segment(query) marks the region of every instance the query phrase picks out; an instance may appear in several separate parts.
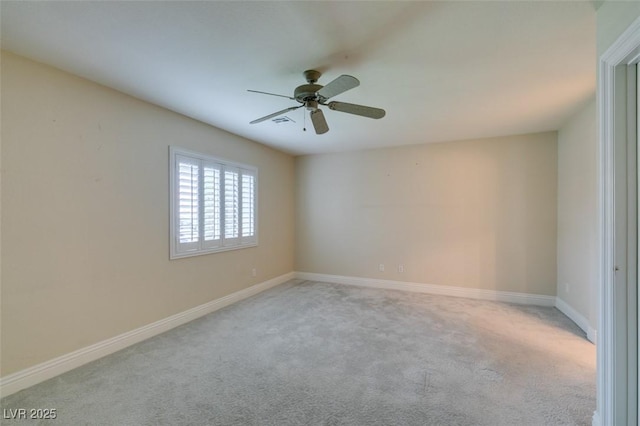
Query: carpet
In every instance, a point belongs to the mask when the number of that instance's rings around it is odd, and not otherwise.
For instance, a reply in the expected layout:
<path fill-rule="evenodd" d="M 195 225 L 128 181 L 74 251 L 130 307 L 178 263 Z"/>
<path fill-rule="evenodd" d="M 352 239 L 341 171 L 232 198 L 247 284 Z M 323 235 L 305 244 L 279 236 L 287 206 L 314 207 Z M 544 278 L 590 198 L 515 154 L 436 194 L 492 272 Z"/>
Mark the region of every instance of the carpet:
<path fill-rule="evenodd" d="M 298 280 L 294 280 L 3 399 L 0 403 L 3 409 L 56 409 L 57 418 L 41 424 L 86 425 L 531 425 L 590 425 L 595 405 L 595 348 L 576 325 L 556 309 Z M 3 420 L 3 424 L 26 424 L 19 420 Z"/>

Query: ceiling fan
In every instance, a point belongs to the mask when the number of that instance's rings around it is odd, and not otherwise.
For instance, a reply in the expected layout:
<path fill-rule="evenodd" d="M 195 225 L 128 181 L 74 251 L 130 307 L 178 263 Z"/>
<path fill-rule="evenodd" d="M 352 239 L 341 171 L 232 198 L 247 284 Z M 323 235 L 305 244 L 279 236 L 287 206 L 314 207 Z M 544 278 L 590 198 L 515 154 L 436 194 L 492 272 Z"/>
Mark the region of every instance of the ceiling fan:
<path fill-rule="evenodd" d="M 247 90 L 250 92 L 282 97 L 297 101 L 301 105 L 290 107 L 257 119 L 250 122 L 250 124 L 254 124 L 262 122 L 296 109 L 304 107 L 310 112 L 310 117 L 315 130 L 317 134 L 321 134 L 326 133 L 329 129 L 322 111 L 319 106 L 326 106 L 332 110 L 377 119 L 384 117 L 386 113 L 383 109 L 360 105 L 334 101 L 326 102 L 331 98 L 353 88 L 357 87 L 360 83 L 355 77 L 347 75 L 341 75 L 329 83 L 325 87 L 316 83 L 322 74 L 315 70 L 307 70 L 303 74 L 308 84 L 304 84 L 295 88 L 293 97 L 254 90 Z"/>

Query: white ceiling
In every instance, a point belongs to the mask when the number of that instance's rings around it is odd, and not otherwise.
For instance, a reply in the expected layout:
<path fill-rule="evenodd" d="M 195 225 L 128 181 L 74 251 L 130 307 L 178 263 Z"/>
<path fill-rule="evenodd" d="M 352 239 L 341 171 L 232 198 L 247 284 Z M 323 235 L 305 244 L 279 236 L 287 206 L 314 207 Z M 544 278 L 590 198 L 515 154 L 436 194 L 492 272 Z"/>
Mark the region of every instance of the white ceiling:
<path fill-rule="evenodd" d="M 168 1 L 49 2 L 4 1 L 0 3 L 2 47 L 245 137 L 294 154 L 317 153 L 518 134 L 556 129 L 595 92 L 596 53 L 594 5 L 588 1 L 363 2 L 261 1 L 200 2 Z M 298 103 L 289 99 L 246 92 L 251 89 L 292 96 L 294 87 L 305 83 L 301 72 L 311 68 L 324 72 L 318 84 L 326 84 L 343 73 L 357 77 L 362 85 L 331 99 L 384 108 L 388 114 L 379 121 L 329 110 L 324 112 L 331 131 L 317 136 L 306 116 L 307 132 L 303 132 L 304 108 L 286 114 L 297 122 L 277 124 L 270 121 L 250 125 L 249 121 Z"/>

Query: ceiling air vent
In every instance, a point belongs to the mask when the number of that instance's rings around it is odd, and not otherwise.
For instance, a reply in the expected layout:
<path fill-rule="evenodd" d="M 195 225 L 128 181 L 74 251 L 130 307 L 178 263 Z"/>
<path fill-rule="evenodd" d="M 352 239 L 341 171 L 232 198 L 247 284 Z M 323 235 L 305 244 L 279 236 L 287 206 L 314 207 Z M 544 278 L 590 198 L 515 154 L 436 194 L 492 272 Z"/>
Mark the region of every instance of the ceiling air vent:
<path fill-rule="evenodd" d="M 295 121 L 290 118 L 286 116 L 283 116 L 275 118 L 272 121 L 277 124 L 282 123 L 291 122 L 295 123 Z"/>

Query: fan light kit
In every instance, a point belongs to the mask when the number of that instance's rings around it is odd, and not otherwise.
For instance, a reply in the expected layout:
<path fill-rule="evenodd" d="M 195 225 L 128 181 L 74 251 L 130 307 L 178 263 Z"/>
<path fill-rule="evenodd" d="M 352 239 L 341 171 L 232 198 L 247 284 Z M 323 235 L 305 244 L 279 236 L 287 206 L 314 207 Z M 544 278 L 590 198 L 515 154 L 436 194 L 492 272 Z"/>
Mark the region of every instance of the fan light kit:
<path fill-rule="evenodd" d="M 251 121 L 250 124 L 254 124 L 262 122 L 302 107 L 305 107 L 310 113 L 310 117 L 315 130 L 317 134 L 325 134 L 329 129 L 322 111 L 318 106 L 326 106 L 331 110 L 348 113 L 365 117 L 377 119 L 384 117 L 386 113 L 383 109 L 348 103 L 333 101 L 326 103 L 329 99 L 353 88 L 357 87 L 360 83 L 355 77 L 347 75 L 341 75 L 329 83 L 325 87 L 316 83 L 322 74 L 315 70 L 308 70 L 303 73 L 308 84 L 301 85 L 295 88 L 293 97 L 254 90 L 247 90 L 250 92 L 282 97 L 297 101 L 301 105 L 290 107 L 285 109 Z"/>

